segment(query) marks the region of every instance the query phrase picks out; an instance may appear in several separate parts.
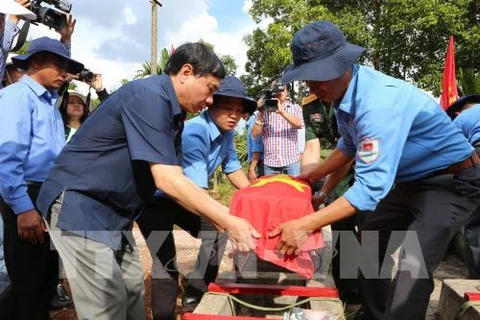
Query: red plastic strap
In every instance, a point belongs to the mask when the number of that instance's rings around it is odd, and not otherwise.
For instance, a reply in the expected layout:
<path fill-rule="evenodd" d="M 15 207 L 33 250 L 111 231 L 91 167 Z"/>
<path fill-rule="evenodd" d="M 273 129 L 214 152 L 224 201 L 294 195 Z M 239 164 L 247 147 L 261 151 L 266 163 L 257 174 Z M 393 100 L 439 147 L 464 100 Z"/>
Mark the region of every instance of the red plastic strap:
<path fill-rule="evenodd" d="M 480 292 L 466 292 L 464 296 L 465 301 L 480 301 Z"/>
<path fill-rule="evenodd" d="M 284 296 L 314 297 L 335 298 L 339 297 L 337 288 L 328 287 L 318 287 L 296 286 L 274 285 L 243 284 L 234 283 L 224 284 L 211 283 L 208 288 L 209 292 L 237 294 L 265 295 Z"/>

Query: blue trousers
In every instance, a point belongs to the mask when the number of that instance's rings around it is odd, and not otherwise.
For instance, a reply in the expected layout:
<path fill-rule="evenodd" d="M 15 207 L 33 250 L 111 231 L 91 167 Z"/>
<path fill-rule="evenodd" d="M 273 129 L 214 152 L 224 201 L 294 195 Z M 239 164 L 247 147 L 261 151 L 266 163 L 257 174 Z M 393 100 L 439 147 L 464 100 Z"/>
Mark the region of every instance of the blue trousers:
<path fill-rule="evenodd" d="M 264 174 L 266 175 L 279 174 L 284 173 L 282 174 L 287 174 L 294 177 L 300 175 L 300 169 L 301 169 L 300 165 L 300 161 L 297 161 L 293 163 L 292 164 L 281 167 L 271 167 L 265 164 L 264 165 Z"/>

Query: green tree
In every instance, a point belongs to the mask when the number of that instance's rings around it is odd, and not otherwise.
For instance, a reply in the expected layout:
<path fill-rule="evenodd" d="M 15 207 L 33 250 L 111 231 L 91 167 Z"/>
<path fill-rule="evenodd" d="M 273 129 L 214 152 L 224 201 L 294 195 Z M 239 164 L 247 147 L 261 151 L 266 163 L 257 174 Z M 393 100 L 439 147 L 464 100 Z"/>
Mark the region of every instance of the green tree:
<path fill-rule="evenodd" d="M 475 73 L 472 69 L 467 69 L 459 68 L 457 75 L 457 79 L 459 95 L 462 96 L 474 94 L 480 94 L 480 72 Z"/>
<path fill-rule="evenodd" d="M 233 76 L 235 75 L 238 68 L 238 65 L 237 65 L 233 56 L 229 55 L 220 55 L 219 57 L 221 60 L 225 68 L 227 77 L 228 76 Z"/>
<path fill-rule="evenodd" d="M 456 66 L 472 69 L 475 73 L 479 71 L 480 52 L 477 48 L 480 41 L 480 3 L 476 0 L 458 0 L 454 2 L 447 0 L 323 0 L 253 0 L 250 14 L 257 23 L 267 18 L 274 19 L 265 30 L 257 29 L 243 39 L 248 47 L 247 56 L 249 60 L 245 67 L 251 78 L 257 81 L 280 73 L 292 62 L 289 47 L 293 34 L 305 24 L 318 20 L 329 20 L 338 25 L 344 32 L 348 41 L 370 49 L 362 58 L 364 63 L 393 76 L 413 82 L 424 89 L 439 93 L 445 53 L 449 36 L 453 34 L 456 40 Z"/>
<path fill-rule="evenodd" d="M 160 56 L 157 62 L 157 74 L 161 75 L 170 57 L 170 53 L 167 48 L 163 48 L 160 52 Z M 138 69 L 133 78 L 134 79 L 142 78 L 146 76 L 151 75 L 152 66 L 151 61 L 147 61 L 143 63 L 140 69 Z"/>
<path fill-rule="evenodd" d="M 26 54 L 27 51 L 30 46 L 31 42 L 31 40 L 26 40 L 22 46 L 21 48 L 16 51 L 13 52 L 17 54 L 19 55 Z"/>

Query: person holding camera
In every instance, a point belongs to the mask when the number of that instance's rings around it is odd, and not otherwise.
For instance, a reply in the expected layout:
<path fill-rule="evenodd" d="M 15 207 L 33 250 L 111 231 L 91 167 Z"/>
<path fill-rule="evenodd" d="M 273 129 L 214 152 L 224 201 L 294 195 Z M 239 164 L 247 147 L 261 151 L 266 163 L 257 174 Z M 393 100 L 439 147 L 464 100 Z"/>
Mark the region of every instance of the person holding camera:
<path fill-rule="evenodd" d="M 89 107 L 90 101 L 83 95 L 75 91 L 68 90 L 63 96 L 59 109 L 64 123 L 66 144 L 68 143 L 72 137 L 77 131 L 89 115 Z"/>
<path fill-rule="evenodd" d="M 256 138 L 262 135 L 264 146 L 264 174 L 267 175 L 283 173 L 293 176 L 298 176 L 300 173 L 300 154 L 298 146 L 298 129 L 303 127 L 302 111 L 300 107 L 287 99 L 288 95 L 288 85 L 282 85 L 279 78 L 272 82 L 271 87 L 266 93 L 266 98 L 263 99 L 263 104 L 254 122 L 252 130 L 252 136 Z"/>
<path fill-rule="evenodd" d="M 30 0 L 2 0 L 0 3 L 0 79 L 2 79 L 2 83 L 0 83 L 0 89 L 4 86 L 3 82 L 6 65 L 6 61 L 13 42 L 13 40 L 20 30 L 17 25 L 22 16 L 26 19 L 35 20 L 36 16 L 34 13 L 27 9 L 30 5 Z M 8 19 L 6 19 L 6 15 L 10 15 Z"/>

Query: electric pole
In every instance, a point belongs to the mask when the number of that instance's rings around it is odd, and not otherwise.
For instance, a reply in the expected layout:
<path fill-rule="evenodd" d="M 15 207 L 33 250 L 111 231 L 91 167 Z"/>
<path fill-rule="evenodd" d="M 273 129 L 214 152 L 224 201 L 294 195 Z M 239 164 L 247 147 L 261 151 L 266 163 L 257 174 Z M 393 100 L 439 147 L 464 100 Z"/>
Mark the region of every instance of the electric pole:
<path fill-rule="evenodd" d="M 155 0 L 151 0 L 151 75 L 153 75 L 157 74 L 157 50 L 158 52 L 157 45 L 157 5 L 161 7 L 162 5 L 161 3 Z"/>

